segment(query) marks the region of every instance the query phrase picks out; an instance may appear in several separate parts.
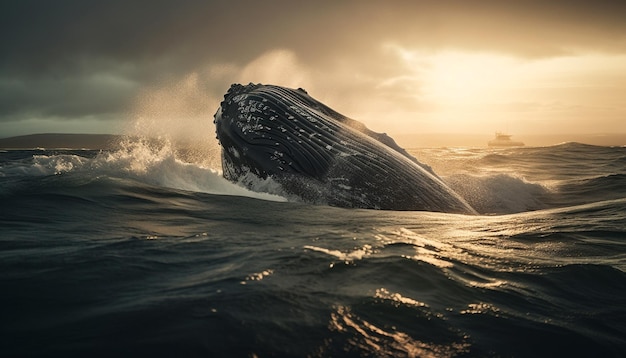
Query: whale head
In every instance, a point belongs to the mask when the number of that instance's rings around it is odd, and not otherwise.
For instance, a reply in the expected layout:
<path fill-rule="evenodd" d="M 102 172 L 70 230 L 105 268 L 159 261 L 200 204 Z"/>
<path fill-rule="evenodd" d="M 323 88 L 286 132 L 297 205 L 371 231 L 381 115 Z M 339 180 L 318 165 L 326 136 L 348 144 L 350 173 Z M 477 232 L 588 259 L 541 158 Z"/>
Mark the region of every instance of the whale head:
<path fill-rule="evenodd" d="M 222 159 L 223 175 L 228 180 L 250 186 L 254 178 L 270 178 L 279 184 L 288 193 L 299 197 L 307 202 L 324 203 L 336 206 L 381 209 L 446 211 L 472 213 L 473 209 L 451 190 L 427 167 L 418 162 L 399 146 L 388 135 L 371 131 L 359 122 L 344 116 L 311 97 L 305 90 L 251 83 L 247 85 L 233 84 L 225 95 L 214 117 L 217 137 L 222 147 Z"/>
<path fill-rule="evenodd" d="M 334 111 L 312 98 L 302 89 L 291 89 L 282 87 L 256 84 L 243 85 L 233 84 L 229 90 L 214 117 L 217 137 L 222 147 L 224 176 L 228 179 L 234 180 L 249 172 L 261 178 L 279 175 L 294 174 L 322 180 L 329 168 L 333 154 L 329 149 L 333 144 L 333 140 L 328 135 L 334 131 L 341 130 L 340 126 L 329 117 Z"/>

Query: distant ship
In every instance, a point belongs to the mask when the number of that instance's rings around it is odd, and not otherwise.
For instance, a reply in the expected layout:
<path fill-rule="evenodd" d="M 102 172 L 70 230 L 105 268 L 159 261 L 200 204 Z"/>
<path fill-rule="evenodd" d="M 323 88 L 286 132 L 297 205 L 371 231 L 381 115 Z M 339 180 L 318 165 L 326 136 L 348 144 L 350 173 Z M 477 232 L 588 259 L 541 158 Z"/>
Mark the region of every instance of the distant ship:
<path fill-rule="evenodd" d="M 523 142 L 516 141 L 512 141 L 511 139 L 511 135 L 505 134 L 501 132 L 496 132 L 495 137 L 495 139 L 488 142 L 488 146 L 493 147 L 505 147 L 520 146 L 524 146 Z"/>

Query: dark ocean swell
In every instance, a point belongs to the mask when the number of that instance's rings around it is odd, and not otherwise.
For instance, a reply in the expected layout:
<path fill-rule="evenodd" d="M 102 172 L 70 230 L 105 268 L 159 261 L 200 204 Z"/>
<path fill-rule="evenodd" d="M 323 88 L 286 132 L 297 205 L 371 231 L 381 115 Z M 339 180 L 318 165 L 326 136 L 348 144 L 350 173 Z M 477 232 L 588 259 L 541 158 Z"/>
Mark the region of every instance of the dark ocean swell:
<path fill-rule="evenodd" d="M 476 187 L 473 203 L 483 202 L 483 215 L 469 216 L 437 213 L 352 210 L 302 204 L 273 195 L 252 193 L 226 182 L 211 168 L 180 160 L 167 152 L 147 158 L 112 152 L 80 151 L 8 151 L 0 153 L 0 336 L 0 355 L 9 357 L 88 356 L 218 357 L 253 356 L 490 357 L 590 356 L 619 357 L 626 355 L 626 200 L 624 193 L 624 149 L 569 144 L 555 147 L 498 150 L 433 148 L 414 151 L 456 189 Z M 569 156 L 580 156 L 577 173 Z"/>

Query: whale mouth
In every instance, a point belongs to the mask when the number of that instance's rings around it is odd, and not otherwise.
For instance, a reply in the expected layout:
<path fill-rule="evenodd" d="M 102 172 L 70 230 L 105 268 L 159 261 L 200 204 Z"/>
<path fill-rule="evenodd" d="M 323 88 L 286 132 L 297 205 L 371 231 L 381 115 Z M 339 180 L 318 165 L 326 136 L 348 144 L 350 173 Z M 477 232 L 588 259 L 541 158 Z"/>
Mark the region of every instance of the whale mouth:
<path fill-rule="evenodd" d="M 224 177 L 230 181 L 242 183 L 250 187 L 250 175 L 263 179 L 270 178 L 283 187 L 286 192 L 301 197 L 305 202 L 324 203 L 335 206 L 397 210 L 421 210 L 475 213 L 472 208 L 437 177 L 428 166 L 423 165 L 396 144 L 392 137 L 369 130 L 361 123 L 344 116 L 311 97 L 305 90 L 250 83 L 245 86 L 236 83 L 229 89 L 214 116 L 217 137 L 222 147 L 222 164 Z"/>

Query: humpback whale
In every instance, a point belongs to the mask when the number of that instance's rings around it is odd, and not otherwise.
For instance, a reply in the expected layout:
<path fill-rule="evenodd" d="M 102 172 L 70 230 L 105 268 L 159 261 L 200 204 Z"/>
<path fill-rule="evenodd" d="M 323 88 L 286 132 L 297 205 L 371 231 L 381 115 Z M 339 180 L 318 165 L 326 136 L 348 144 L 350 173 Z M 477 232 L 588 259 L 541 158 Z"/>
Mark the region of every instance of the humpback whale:
<path fill-rule="evenodd" d="M 251 187 L 256 180 L 269 178 L 280 185 L 283 191 L 305 202 L 341 207 L 392 210 L 418 210 L 470 214 L 477 213 L 461 197 L 450 188 L 427 166 L 419 162 L 400 147 L 388 135 L 372 131 L 360 122 L 342 115 L 310 96 L 305 90 L 251 83 L 247 85 L 232 84 L 214 116 L 217 138 L 221 146 L 223 175 L 227 180 Z"/>

